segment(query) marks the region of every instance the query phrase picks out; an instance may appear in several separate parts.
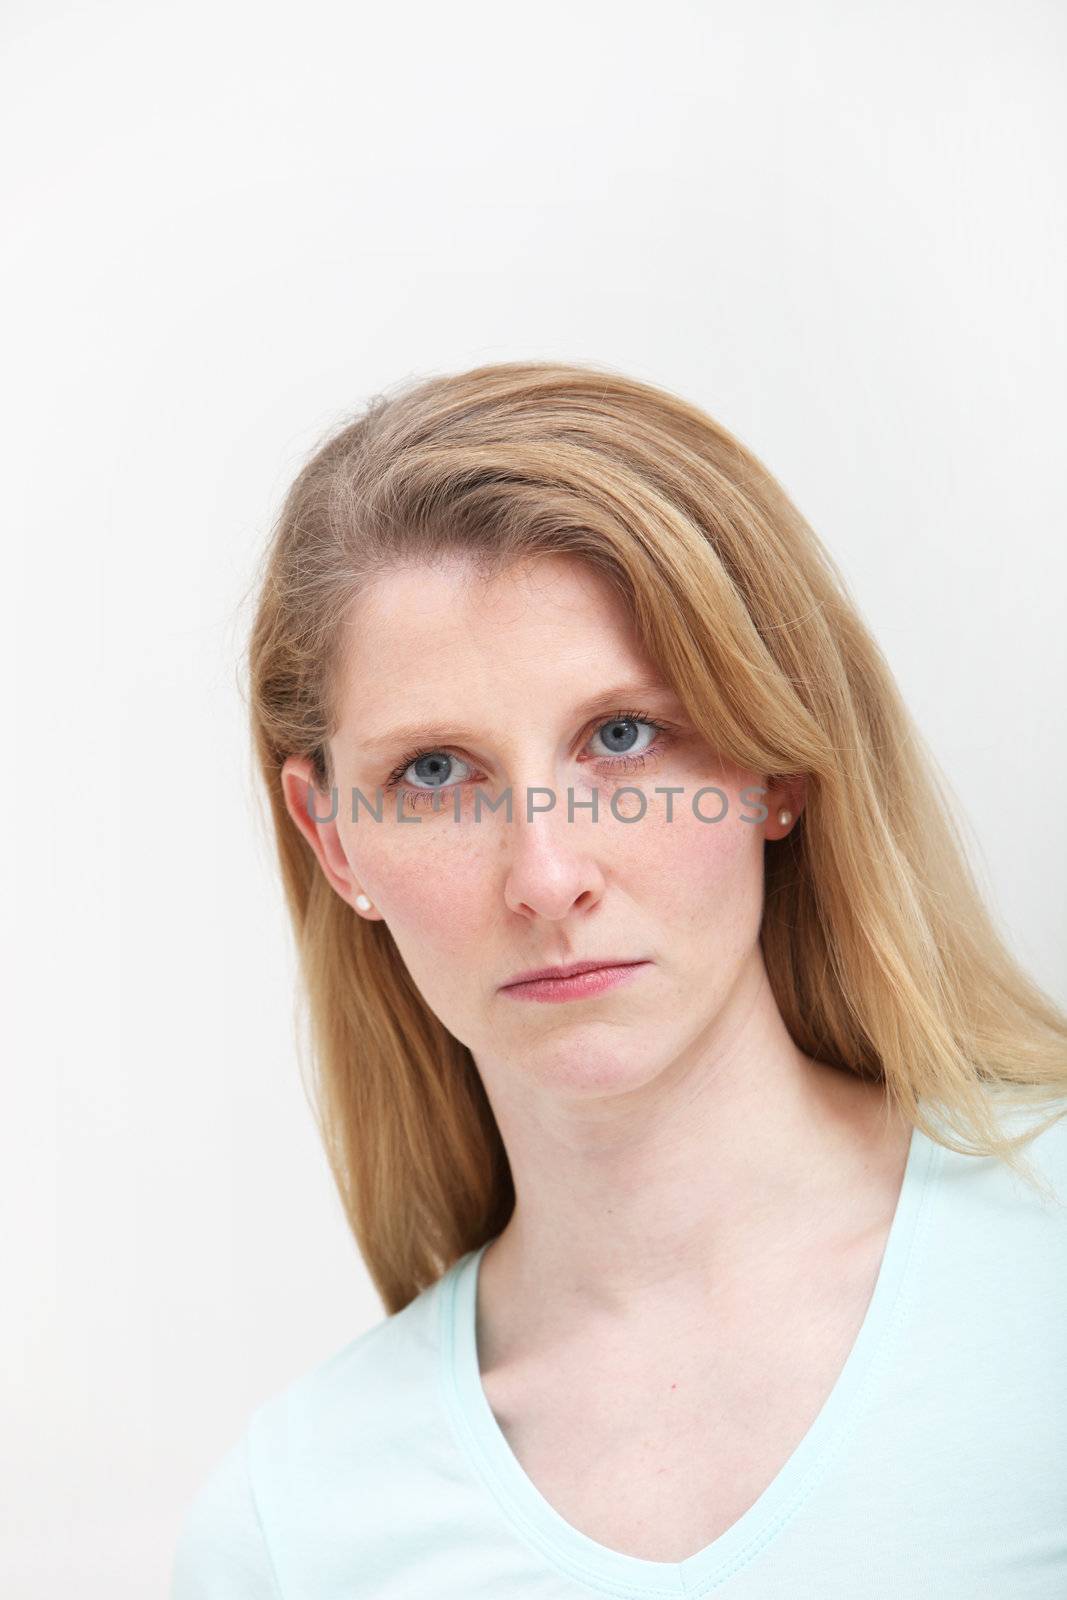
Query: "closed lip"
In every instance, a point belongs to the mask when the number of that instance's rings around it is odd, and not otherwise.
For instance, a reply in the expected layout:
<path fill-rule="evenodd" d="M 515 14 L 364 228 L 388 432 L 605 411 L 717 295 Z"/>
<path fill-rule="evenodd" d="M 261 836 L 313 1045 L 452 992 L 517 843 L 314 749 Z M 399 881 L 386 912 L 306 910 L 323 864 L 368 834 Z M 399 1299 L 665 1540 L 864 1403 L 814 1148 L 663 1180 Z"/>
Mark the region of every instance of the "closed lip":
<path fill-rule="evenodd" d="M 520 972 L 499 987 L 505 988 L 544 979 L 563 979 L 598 969 L 640 964 L 645 958 L 600 958 L 581 961 L 565 965 L 544 967 Z"/>

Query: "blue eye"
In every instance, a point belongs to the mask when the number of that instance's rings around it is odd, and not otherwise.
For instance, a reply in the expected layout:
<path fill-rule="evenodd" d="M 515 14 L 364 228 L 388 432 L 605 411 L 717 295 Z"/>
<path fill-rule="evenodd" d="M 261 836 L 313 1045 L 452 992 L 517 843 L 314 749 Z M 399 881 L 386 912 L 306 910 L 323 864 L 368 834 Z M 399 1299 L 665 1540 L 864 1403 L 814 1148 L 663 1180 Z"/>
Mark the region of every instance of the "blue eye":
<path fill-rule="evenodd" d="M 644 754 L 654 739 L 661 726 L 646 719 L 631 716 L 613 718 L 600 726 L 593 737 L 603 737 L 608 746 L 609 754 L 631 756 Z M 649 730 L 651 737 L 644 745 L 638 746 L 635 741 L 640 739 L 639 729 L 642 725 Z"/>
<path fill-rule="evenodd" d="M 451 786 L 445 783 L 448 768 L 458 762 L 461 767 L 468 767 L 466 763 L 445 751 L 416 752 L 413 756 L 406 757 L 404 763 L 396 768 L 387 781 L 386 787 L 395 787 L 407 774 L 410 769 L 415 769 L 418 778 L 423 781 L 411 782 L 410 787 L 418 791 L 431 793 L 436 789 Z"/>
<path fill-rule="evenodd" d="M 643 765 L 645 755 L 654 748 L 656 752 L 669 734 L 667 726 L 639 711 L 620 711 L 598 724 L 592 737 L 594 741 L 603 736 L 608 749 L 603 753 L 594 751 L 594 760 L 612 770 L 614 757 L 617 765 L 628 771 Z M 443 749 L 416 749 L 407 753 L 389 775 L 384 786 L 387 790 L 399 788 L 412 795 L 431 794 L 456 783 L 446 781 L 456 763 L 466 770 L 455 782 L 461 782 L 470 775 L 469 763 Z M 652 734 L 644 743 L 638 743 L 642 726 Z M 416 778 L 409 781 L 408 772 L 415 768 Z"/>

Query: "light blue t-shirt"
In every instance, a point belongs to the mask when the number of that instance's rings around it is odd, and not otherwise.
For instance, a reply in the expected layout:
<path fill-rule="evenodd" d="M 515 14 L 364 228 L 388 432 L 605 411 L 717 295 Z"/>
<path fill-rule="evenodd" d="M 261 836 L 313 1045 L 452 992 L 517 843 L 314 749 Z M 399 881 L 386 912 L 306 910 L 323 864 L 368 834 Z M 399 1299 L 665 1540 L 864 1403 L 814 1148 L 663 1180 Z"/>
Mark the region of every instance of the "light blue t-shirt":
<path fill-rule="evenodd" d="M 815 1422 L 756 1502 L 722 1536 L 681 1562 L 654 1561 L 612 1551 L 570 1525 L 543 1497 L 513 1455 L 481 1387 L 475 1336 L 475 1284 L 483 1249 L 464 1255 L 435 1285 L 262 1404 L 186 1510 L 174 1567 L 171 1600 L 583 1600 L 596 1595 L 628 1600 L 719 1595 L 738 1600 L 1060 1600 L 1067 1598 L 1067 1120 L 1025 1147 L 1031 1162 L 1050 1179 L 1062 1203 L 1045 1202 L 995 1159 L 959 1156 L 914 1130 L 904 1179 L 873 1295 L 851 1352 Z"/>

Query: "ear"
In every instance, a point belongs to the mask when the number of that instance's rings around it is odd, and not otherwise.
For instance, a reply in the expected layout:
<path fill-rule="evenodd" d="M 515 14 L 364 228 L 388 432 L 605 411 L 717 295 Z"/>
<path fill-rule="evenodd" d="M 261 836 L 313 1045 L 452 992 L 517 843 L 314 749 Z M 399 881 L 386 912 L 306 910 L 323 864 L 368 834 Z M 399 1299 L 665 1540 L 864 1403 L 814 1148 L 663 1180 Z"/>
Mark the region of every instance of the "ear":
<path fill-rule="evenodd" d="M 347 904 L 353 905 L 356 895 L 361 892 L 343 848 L 336 823 L 339 807 L 338 789 L 334 786 L 328 794 L 318 788 L 311 760 L 305 757 L 289 756 L 281 767 L 280 780 L 287 809 L 292 820 L 312 849 L 329 884 Z"/>
<path fill-rule="evenodd" d="M 769 789 L 764 801 L 770 814 L 764 826 L 765 837 L 776 840 L 785 837 L 795 826 L 805 804 L 807 792 L 807 780 L 805 775 L 801 774 L 781 779 Z M 790 820 L 784 825 L 779 820 L 779 813 L 784 809 L 790 813 Z"/>

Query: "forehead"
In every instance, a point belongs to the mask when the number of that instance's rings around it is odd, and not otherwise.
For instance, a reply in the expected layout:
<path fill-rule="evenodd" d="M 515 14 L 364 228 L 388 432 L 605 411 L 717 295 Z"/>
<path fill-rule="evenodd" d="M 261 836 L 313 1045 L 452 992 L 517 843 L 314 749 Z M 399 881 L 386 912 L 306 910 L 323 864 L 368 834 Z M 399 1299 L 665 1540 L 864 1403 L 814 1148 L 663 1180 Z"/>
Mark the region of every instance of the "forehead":
<path fill-rule="evenodd" d="M 532 608 L 558 629 L 570 615 L 586 626 L 596 624 L 610 630 L 628 632 L 629 620 L 623 601 L 605 575 L 573 557 L 551 555 L 517 561 L 498 572 L 484 573 L 472 558 L 453 553 L 432 563 L 417 563 L 391 568 L 370 580 L 353 603 L 349 616 L 358 634 L 402 634 L 424 625 L 432 617 L 442 630 L 474 624 L 489 631 L 516 628 Z"/>
<path fill-rule="evenodd" d="M 394 753 L 397 746 L 434 741 L 473 742 L 495 729 L 506 739 L 519 718 L 546 717 L 553 722 L 602 711 L 605 715 L 652 697 L 668 712 L 676 702 L 660 673 L 641 648 L 621 598 L 604 576 L 571 559 L 546 558 L 486 580 L 465 561 L 396 569 L 377 579 L 352 609 L 339 703 L 339 743 L 371 757 Z"/>
<path fill-rule="evenodd" d="M 569 681 L 577 671 L 652 669 L 635 634 L 625 603 L 606 577 L 573 558 L 551 556 L 515 564 L 488 578 L 471 561 L 458 557 L 392 569 L 376 577 L 354 600 L 348 612 L 342 655 L 343 700 L 351 712 L 380 702 L 383 696 L 393 703 L 410 690 L 423 689 L 442 678 L 496 678 L 517 672 L 536 673 L 550 693 L 552 680 Z"/>

